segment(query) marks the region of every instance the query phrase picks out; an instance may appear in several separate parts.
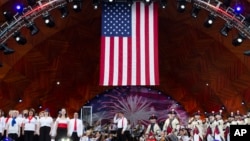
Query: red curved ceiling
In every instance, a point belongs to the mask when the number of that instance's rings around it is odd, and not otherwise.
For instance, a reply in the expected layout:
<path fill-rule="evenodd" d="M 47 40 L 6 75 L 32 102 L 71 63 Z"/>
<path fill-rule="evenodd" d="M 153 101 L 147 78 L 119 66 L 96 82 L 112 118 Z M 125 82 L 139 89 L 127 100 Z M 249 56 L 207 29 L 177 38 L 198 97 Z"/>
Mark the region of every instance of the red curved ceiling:
<path fill-rule="evenodd" d="M 52 112 L 56 112 L 60 107 L 65 107 L 71 112 L 78 111 L 83 104 L 96 95 L 107 89 L 113 87 L 102 87 L 98 85 L 99 75 L 99 69 L 101 18 L 101 9 L 93 10 L 92 3 L 84 1 L 83 12 L 77 13 L 71 10 L 69 16 L 65 19 L 60 19 L 60 14 L 56 9 L 51 13 L 56 21 L 56 27 L 52 28 L 46 27 L 40 17 L 35 21 L 40 30 L 39 34 L 30 37 L 28 30 L 24 28 L 21 32 L 27 37 L 28 42 L 25 46 L 17 45 L 13 39 L 8 40 L 8 46 L 13 48 L 16 52 L 8 56 L 1 54 L 0 56 L 3 66 L 0 70 L 0 107 L 6 111 L 13 108 L 21 110 L 22 109 L 32 107 L 37 108 L 40 104 L 51 109 Z M 218 18 L 212 28 L 208 29 L 203 26 L 203 22 L 208 14 L 205 10 L 202 10 L 198 18 L 194 19 L 190 16 L 191 4 L 185 13 L 180 13 L 176 12 L 175 3 L 171 0 L 165 10 L 159 9 L 159 53 L 160 85 L 154 88 L 160 90 L 169 95 L 179 102 L 190 114 L 197 110 L 205 111 L 218 110 L 223 104 L 229 112 L 238 110 L 246 111 L 250 105 L 250 58 L 242 54 L 250 47 L 250 43 L 248 39 L 239 47 L 235 47 L 231 45 L 231 41 L 238 34 L 235 29 L 226 37 L 221 36 L 219 31 L 225 22 Z M 16 2 L 0 1 L 1 12 Z M 18 97 L 23 99 L 23 103 L 18 103 Z M 240 105 L 243 99 L 247 104 L 244 106 Z M 60 85 L 55 84 L 60 80 Z"/>

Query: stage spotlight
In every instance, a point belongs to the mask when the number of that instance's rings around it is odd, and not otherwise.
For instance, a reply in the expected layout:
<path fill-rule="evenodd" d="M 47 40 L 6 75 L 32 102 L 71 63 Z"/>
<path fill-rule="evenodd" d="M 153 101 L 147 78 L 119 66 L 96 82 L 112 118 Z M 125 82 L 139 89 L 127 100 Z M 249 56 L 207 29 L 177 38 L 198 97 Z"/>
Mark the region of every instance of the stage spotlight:
<path fill-rule="evenodd" d="M 19 104 L 20 103 L 23 101 L 20 97 L 18 100 Z"/>
<path fill-rule="evenodd" d="M 166 8 L 167 2 L 167 0 L 160 0 L 160 4 L 161 8 L 164 8 L 162 9 Z"/>
<path fill-rule="evenodd" d="M 99 3 L 100 5 L 100 0 L 93 0 L 92 2 L 94 9 L 98 9 Z"/>
<path fill-rule="evenodd" d="M 236 5 L 234 9 L 236 15 L 238 15 L 242 13 L 243 9 L 241 5 Z"/>
<path fill-rule="evenodd" d="M 7 11 L 4 11 L 3 14 L 5 18 L 5 20 L 9 23 L 11 23 L 14 19 L 14 18 L 11 12 Z"/>
<path fill-rule="evenodd" d="M 243 33 L 239 33 L 237 37 L 232 40 L 232 44 L 235 46 L 240 46 L 243 42 L 246 37 Z"/>
<path fill-rule="evenodd" d="M 199 13 L 201 9 L 199 6 L 194 4 L 192 8 L 191 15 L 193 18 L 197 18 Z"/>
<path fill-rule="evenodd" d="M 80 12 L 82 9 L 82 0 L 73 0 L 73 10 L 76 12 Z"/>
<path fill-rule="evenodd" d="M 15 31 L 13 35 L 13 37 L 17 43 L 21 45 L 25 45 L 27 42 L 26 38 L 22 36 L 20 32 L 19 31 Z"/>
<path fill-rule="evenodd" d="M 15 51 L 7 46 L 7 44 L 0 44 L 0 50 L 3 50 L 3 52 L 6 56 L 7 55 L 14 53 Z"/>
<path fill-rule="evenodd" d="M 17 6 L 16 4 L 16 9 L 17 13 L 22 14 L 23 14 L 24 8 L 22 4 L 18 4 Z"/>
<path fill-rule="evenodd" d="M 54 27 L 55 25 L 55 23 L 53 19 L 49 13 L 47 11 L 44 15 L 43 13 L 43 18 L 46 25 L 46 26 L 50 27 Z"/>
<path fill-rule="evenodd" d="M 186 0 L 177 0 L 177 11 L 181 13 L 183 13 L 185 11 L 186 7 Z"/>
<path fill-rule="evenodd" d="M 215 18 L 215 15 L 211 14 L 210 14 L 204 23 L 204 26 L 208 28 L 212 26 L 214 22 Z"/>
<path fill-rule="evenodd" d="M 26 24 L 27 27 L 30 31 L 30 33 L 32 36 L 38 33 L 39 31 L 38 27 L 35 25 L 35 23 L 27 21 L 26 20 L 27 26 Z"/>
<path fill-rule="evenodd" d="M 220 31 L 220 32 L 223 36 L 227 37 L 229 32 L 232 28 L 232 27 L 233 26 L 228 23 L 226 23 L 222 28 Z"/>
<path fill-rule="evenodd" d="M 36 4 L 37 0 L 27 0 L 28 5 L 33 6 Z"/>
<path fill-rule="evenodd" d="M 67 5 L 65 4 L 60 6 L 59 5 L 59 9 L 61 14 L 61 18 L 64 18 L 68 16 L 69 12 L 67 8 Z"/>

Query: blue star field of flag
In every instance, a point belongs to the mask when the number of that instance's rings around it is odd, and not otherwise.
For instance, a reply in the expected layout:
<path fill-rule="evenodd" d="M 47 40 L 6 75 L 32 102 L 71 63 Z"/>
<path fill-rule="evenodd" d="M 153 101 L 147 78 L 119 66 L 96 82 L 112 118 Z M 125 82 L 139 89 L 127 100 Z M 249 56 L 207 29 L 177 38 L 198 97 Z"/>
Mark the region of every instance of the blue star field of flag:
<path fill-rule="evenodd" d="M 114 3 L 108 4 L 110 3 L 106 3 L 103 5 L 102 22 L 102 35 L 104 36 L 115 37 L 113 36 L 123 37 L 127 37 L 131 36 L 131 7 L 126 3 Z"/>

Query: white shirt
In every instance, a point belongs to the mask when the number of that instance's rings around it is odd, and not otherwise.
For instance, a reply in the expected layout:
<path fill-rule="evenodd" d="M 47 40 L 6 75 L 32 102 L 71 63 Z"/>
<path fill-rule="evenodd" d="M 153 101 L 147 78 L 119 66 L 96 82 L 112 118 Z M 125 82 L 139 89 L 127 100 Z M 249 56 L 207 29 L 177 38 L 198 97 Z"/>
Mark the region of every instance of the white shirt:
<path fill-rule="evenodd" d="M 50 117 L 41 117 L 38 121 L 40 125 L 40 127 L 45 127 L 43 126 L 51 127 L 52 123 L 53 123 L 53 119 Z"/>
<path fill-rule="evenodd" d="M 5 117 L 1 116 L 3 117 L 0 117 L 0 133 L 4 133 L 3 132 L 5 128 Z"/>
<path fill-rule="evenodd" d="M 115 116 L 114 119 L 114 123 L 117 123 L 117 128 L 124 128 L 122 129 L 123 133 L 127 128 L 127 124 L 128 124 L 126 117 L 118 118 Z"/>
<path fill-rule="evenodd" d="M 33 117 L 30 119 L 28 118 L 30 117 L 26 118 L 25 118 L 23 122 L 24 124 L 24 131 L 35 131 L 36 130 L 37 120 L 35 117 Z"/>
<path fill-rule="evenodd" d="M 10 118 L 8 121 L 6 127 L 7 127 L 6 131 L 7 129 L 8 134 L 13 133 L 19 134 L 20 126 L 20 124 L 18 120 L 17 121 L 17 117 L 15 120 L 16 122 L 12 127 L 12 122 L 13 118 Z"/>

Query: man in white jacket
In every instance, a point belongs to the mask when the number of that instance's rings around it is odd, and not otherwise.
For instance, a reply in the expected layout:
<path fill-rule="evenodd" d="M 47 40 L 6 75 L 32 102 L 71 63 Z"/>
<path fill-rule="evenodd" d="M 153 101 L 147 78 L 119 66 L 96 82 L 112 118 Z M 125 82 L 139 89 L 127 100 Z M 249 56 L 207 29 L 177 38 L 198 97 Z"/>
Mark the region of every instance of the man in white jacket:
<path fill-rule="evenodd" d="M 73 119 L 70 119 L 69 125 L 68 128 L 68 136 L 70 136 L 72 141 L 79 141 L 80 138 L 83 134 L 83 124 L 82 120 L 78 119 L 78 113 L 76 112 L 75 111 Z"/>

